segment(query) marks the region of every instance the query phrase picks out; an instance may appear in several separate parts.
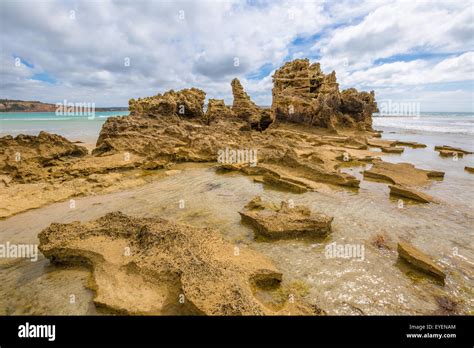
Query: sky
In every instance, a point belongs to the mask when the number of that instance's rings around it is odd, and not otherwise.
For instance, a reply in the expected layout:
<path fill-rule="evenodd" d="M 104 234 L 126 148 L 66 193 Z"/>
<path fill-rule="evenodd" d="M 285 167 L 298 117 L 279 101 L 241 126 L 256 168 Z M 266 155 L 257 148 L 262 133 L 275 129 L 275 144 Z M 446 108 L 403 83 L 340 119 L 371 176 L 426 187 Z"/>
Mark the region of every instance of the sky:
<path fill-rule="evenodd" d="M 207 0 L 195 1 L 158 1 L 66 0 L 38 1 L 0 0 L 0 98 L 32 100 L 54 103 L 66 101 L 94 103 L 98 106 L 128 106 L 128 99 L 154 95 L 168 90 L 195 87 L 203 89 L 209 98 L 225 99 L 228 104 L 232 103 L 230 81 L 237 76 L 257 105 L 271 105 L 272 73 L 287 61 L 307 57 L 312 62 L 320 62 L 325 74 L 335 70 L 341 89 L 354 87 L 360 90 L 374 90 L 378 102 L 418 102 L 421 112 L 438 111 L 474 112 L 474 1 L 413 1 L 346 1 L 261 1 Z"/>

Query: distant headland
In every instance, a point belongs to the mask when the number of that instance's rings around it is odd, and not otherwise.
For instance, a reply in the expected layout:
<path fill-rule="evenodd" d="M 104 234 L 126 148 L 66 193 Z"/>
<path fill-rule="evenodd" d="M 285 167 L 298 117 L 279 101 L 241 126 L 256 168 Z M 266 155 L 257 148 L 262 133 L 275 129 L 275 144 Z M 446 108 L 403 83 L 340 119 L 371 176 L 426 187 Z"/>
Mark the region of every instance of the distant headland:
<path fill-rule="evenodd" d="M 38 101 L 30 101 L 7 99 L 0 99 L 0 112 L 54 112 L 58 109 L 56 104 L 45 103 Z M 94 109 L 97 111 L 124 111 L 128 110 L 128 107 L 102 107 Z"/>

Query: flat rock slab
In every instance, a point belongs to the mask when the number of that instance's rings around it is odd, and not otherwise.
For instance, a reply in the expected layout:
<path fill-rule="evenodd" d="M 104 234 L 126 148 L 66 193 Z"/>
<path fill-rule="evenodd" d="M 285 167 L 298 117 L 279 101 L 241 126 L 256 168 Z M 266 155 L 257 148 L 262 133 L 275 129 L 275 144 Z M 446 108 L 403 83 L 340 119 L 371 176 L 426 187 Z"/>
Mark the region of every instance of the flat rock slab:
<path fill-rule="evenodd" d="M 421 143 L 408 141 L 396 141 L 395 145 L 401 146 L 405 146 L 413 148 L 425 148 L 428 146 L 426 145 Z"/>
<path fill-rule="evenodd" d="M 386 147 L 394 147 L 397 143 L 397 141 L 395 140 L 381 139 L 376 139 L 372 138 L 367 140 L 367 142 L 369 146 L 376 147 L 381 147 L 379 148 Z"/>
<path fill-rule="evenodd" d="M 223 240 L 217 231 L 207 228 L 198 228 L 186 225 L 176 224 L 160 218 L 141 218 L 131 217 L 119 212 L 114 212 L 87 223 L 74 222 L 67 224 L 53 223 L 39 234 L 40 250 L 51 262 L 58 263 L 89 265 L 92 271 L 91 287 L 95 292 L 94 303 L 115 313 L 135 315 L 231 315 L 314 314 L 311 306 L 300 300 L 277 311 L 262 304 L 254 295 L 254 291 L 270 287 L 278 289 L 283 276 L 268 258 L 246 247 L 240 247 L 237 255 L 234 245 Z"/>
<path fill-rule="evenodd" d="M 295 178 L 287 177 L 283 177 L 277 173 L 269 172 L 264 174 L 262 178 L 262 182 L 268 185 L 274 186 L 293 192 L 298 193 L 302 193 L 306 192 L 311 189 L 307 185 L 300 181 Z"/>
<path fill-rule="evenodd" d="M 393 195 L 402 197 L 417 201 L 423 203 L 437 203 L 436 199 L 429 195 L 411 188 L 398 185 L 389 185 L 390 190 L 390 194 Z"/>
<path fill-rule="evenodd" d="M 250 224 L 255 230 L 256 234 L 269 239 L 313 238 L 318 237 L 323 237 L 331 232 L 331 226 L 333 218 L 326 215 L 312 212 L 306 207 L 297 205 L 292 207 L 286 202 L 281 202 L 281 206 L 275 209 L 267 203 L 263 203 L 260 197 L 258 196 L 247 204 L 244 210 L 240 212 L 242 222 Z"/>
<path fill-rule="evenodd" d="M 435 150 L 438 151 L 456 152 L 468 155 L 469 154 L 473 154 L 473 152 L 472 152 L 458 148 L 446 145 L 442 145 L 444 146 L 435 146 Z"/>
<path fill-rule="evenodd" d="M 450 150 L 438 150 L 441 157 L 456 157 L 461 158 L 465 155 L 463 154 L 465 153 L 456 151 Z"/>
<path fill-rule="evenodd" d="M 426 146 L 425 144 L 417 143 L 418 142 L 404 141 L 395 140 L 381 139 L 373 139 L 373 138 L 368 140 L 368 143 L 370 146 L 383 148 L 384 147 L 392 148 L 398 146 L 404 146 L 414 148 L 425 148 Z"/>
<path fill-rule="evenodd" d="M 419 169 L 409 163 L 392 163 L 380 161 L 375 163 L 372 168 L 363 172 L 365 178 L 366 177 L 381 180 L 389 182 L 393 184 L 404 186 L 422 186 L 429 183 L 429 179 L 437 177 L 441 178 L 445 175 L 443 172 Z"/>
<path fill-rule="evenodd" d="M 394 153 L 399 154 L 404 152 L 404 148 L 400 147 L 381 147 L 381 151 L 385 153 Z"/>
<path fill-rule="evenodd" d="M 427 255 L 412 245 L 406 242 L 398 242 L 398 251 L 399 257 L 403 259 L 409 263 L 417 269 L 422 271 L 444 282 L 446 275 L 443 269 L 439 266 Z"/>

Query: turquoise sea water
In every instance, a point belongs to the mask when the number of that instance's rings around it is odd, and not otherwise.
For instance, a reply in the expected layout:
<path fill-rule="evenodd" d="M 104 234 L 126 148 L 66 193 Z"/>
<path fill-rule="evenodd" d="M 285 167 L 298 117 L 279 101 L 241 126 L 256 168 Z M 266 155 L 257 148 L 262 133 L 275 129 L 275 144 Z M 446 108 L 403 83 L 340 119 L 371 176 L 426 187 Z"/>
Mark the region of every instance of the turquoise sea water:
<path fill-rule="evenodd" d="M 15 136 L 21 134 L 37 135 L 41 131 L 45 131 L 61 135 L 73 141 L 80 140 L 87 143 L 95 143 L 100 131 L 102 125 L 108 117 L 128 115 L 129 111 L 108 111 L 106 112 L 95 112 L 94 117 L 81 115 L 75 115 L 59 116 L 54 112 L 29 112 L 7 113 L 0 113 L 0 136 L 9 135 Z"/>

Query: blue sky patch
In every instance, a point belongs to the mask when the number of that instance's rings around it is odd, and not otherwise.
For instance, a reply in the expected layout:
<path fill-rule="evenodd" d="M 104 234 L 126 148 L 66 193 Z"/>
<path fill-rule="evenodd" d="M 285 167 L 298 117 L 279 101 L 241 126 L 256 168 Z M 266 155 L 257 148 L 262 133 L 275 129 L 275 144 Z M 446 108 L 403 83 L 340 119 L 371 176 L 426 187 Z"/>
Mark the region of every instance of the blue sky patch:
<path fill-rule="evenodd" d="M 260 80 L 267 76 L 272 72 L 274 68 L 272 64 L 271 63 L 267 63 L 262 66 L 256 71 L 246 75 L 246 78 L 250 80 Z"/>
<path fill-rule="evenodd" d="M 34 75 L 33 75 L 31 79 L 40 81 L 52 84 L 56 83 L 56 80 L 46 72 L 41 72 L 43 73 L 38 73 Z"/>

